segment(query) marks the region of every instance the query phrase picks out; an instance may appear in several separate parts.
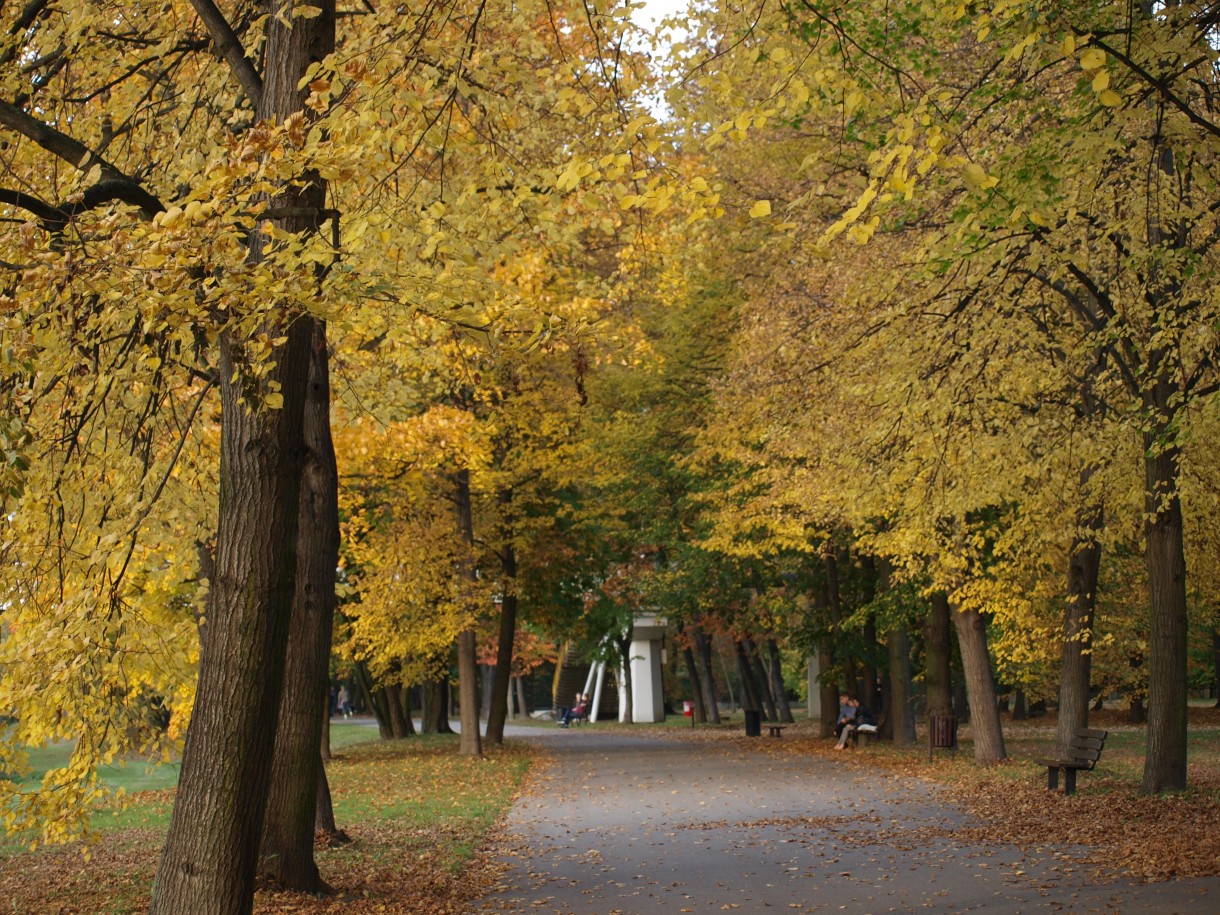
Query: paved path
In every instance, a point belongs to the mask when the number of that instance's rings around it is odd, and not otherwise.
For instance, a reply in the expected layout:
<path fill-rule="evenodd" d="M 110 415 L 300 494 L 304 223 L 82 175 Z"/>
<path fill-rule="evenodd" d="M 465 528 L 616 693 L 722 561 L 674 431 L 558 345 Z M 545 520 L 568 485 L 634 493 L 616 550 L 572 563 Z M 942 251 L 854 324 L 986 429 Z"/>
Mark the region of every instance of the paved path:
<path fill-rule="evenodd" d="M 961 813 L 938 799 L 936 788 L 917 780 L 839 765 L 824 758 L 788 753 L 772 738 L 684 741 L 657 736 L 640 737 L 580 728 L 529 731 L 530 739 L 545 740 L 554 761 L 531 796 L 521 799 L 510 814 L 507 829 L 516 847 L 502 886 L 476 906 L 478 912 L 588 913 L 594 915 L 737 911 L 885 913 L 926 911 L 1175 913 L 1220 913 L 1220 878 L 1155 884 L 1093 883 L 1065 849 L 1042 849 L 1026 854 L 1013 847 L 974 847 L 954 840 L 955 828 L 967 822 Z"/>

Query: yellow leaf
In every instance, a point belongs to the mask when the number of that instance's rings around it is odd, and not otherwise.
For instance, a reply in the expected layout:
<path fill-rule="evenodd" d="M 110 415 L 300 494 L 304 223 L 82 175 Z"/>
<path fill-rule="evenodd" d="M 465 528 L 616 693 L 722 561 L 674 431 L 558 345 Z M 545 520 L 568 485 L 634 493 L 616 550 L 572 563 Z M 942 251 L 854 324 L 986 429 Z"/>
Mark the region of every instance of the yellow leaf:
<path fill-rule="evenodd" d="M 265 403 L 268 408 L 273 410 L 282 409 L 284 405 L 284 398 L 283 393 L 275 392 L 268 394 L 265 398 Z"/>
<path fill-rule="evenodd" d="M 759 200 L 750 209 L 749 214 L 751 218 L 761 218 L 771 215 L 771 206 L 769 200 Z"/>
<path fill-rule="evenodd" d="M 1098 71 L 1092 82 L 1093 92 L 1100 93 L 1109 88 L 1110 78 L 1109 70 L 1103 69 Z"/>
<path fill-rule="evenodd" d="M 1107 89 L 1099 94 L 1098 99 L 1102 105 L 1109 107 L 1115 107 L 1121 105 L 1123 100 L 1121 95 L 1113 90 Z"/>
<path fill-rule="evenodd" d="M 1106 58 L 1105 52 L 1097 48 L 1088 48 L 1081 54 L 1080 61 L 1081 67 L 1086 70 L 1094 70 L 1103 66 L 1105 62 Z"/>

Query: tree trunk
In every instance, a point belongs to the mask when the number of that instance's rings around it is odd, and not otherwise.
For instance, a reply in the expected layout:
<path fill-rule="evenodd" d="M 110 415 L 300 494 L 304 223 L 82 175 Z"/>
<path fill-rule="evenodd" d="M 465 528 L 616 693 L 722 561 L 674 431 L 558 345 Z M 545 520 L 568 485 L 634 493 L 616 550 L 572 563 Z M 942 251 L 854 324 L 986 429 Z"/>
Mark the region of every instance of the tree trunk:
<path fill-rule="evenodd" d="M 320 741 L 320 754 L 323 762 L 328 762 L 333 758 L 332 755 L 330 737 L 330 698 L 328 694 L 324 701 L 323 710 L 323 723 Z"/>
<path fill-rule="evenodd" d="M 424 694 L 422 730 L 424 734 L 442 734 L 453 733 L 452 729 L 449 724 L 448 709 L 449 703 L 449 684 L 447 679 L 441 678 L 426 682 L 423 689 Z"/>
<path fill-rule="evenodd" d="M 863 631 L 863 636 L 866 648 L 866 652 L 861 664 L 861 679 L 858 689 L 858 695 L 861 701 L 875 710 L 878 697 L 878 682 L 879 678 L 875 656 L 878 644 L 878 639 L 875 615 L 870 613 L 867 618 Z"/>
<path fill-rule="evenodd" d="M 631 631 L 629 627 L 627 635 L 621 637 L 617 640 L 621 665 L 619 674 L 622 679 L 622 686 L 624 699 L 623 706 L 620 710 L 620 721 L 624 723 L 633 723 L 633 688 L 630 659 Z"/>
<path fill-rule="evenodd" d="M 819 678 L 820 702 L 821 712 L 819 724 L 819 737 L 833 737 L 838 716 L 840 691 L 837 684 L 826 676 L 833 663 L 833 655 L 829 645 L 824 640 L 817 645 L 819 669 L 822 673 Z"/>
<path fill-rule="evenodd" d="M 150 911 L 154 915 L 247 914 L 252 908 L 255 873 L 268 789 L 294 587 L 301 466 L 302 429 L 313 321 L 296 319 L 291 303 L 283 303 L 264 327 L 268 339 L 284 339 L 269 354 L 275 365 L 264 380 L 253 378 L 245 336 L 228 330 L 220 334 L 221 458 L 216 574 L 210 583 L 195 704 L 184 750 L 173 816 L 157 871 Z M 255 121 L 281 121 L 294 113 L 314 118 L 298 86 L 312 64 L 334 49 L 335 7 L 333 0 L 306 0 L 319 16 L 291 19 L 274 11 L 267 19 L 261 96 L 255 102 Z M 317 229 L 326 196 L 326 182 L 313 174 L 272 201 L 272 208 L 307 213 L 276 219 L 278 229 L 298 236 Z M 267 237 L 255 230 L 249 237 L 248 262 L 263 262 Z M 266 408 L 262 399 L 274 391 L 283 398 L 279 409 Z M 224 28 L 216 34 L 218 44 L 229 39 Z"/>
<path fill-rule="evenodd" d="M 303 426 L 305 448 L 299 514 L 296 584 L 284 681 L 260 853 L 259 872 L 286 888 L 313 894 L 328 889 L 321 879 L 313 856 L 317 769 L 321 762 L 318 749 L 328 714 L 328 673 L 335 604 L 335 580 L 339 549 L 338 482 L 336 462 L 330 430 L 330 395 L 325 324 L 314 320 L 312 360 Z"/>
<path fill-rule="evenodd" d="M 356 681 L 364 695 L 365 705 L 372 711 L 379 728 L 379 735 L 381 739 L 390 739 L 393 735 L 388 706 L 383 689 L 374 690 L 370 673 L 365 662 L 361 661 L 354 664 L 354 673 Z"/>
<path fill-rule="evenodd" d="M 766 643 L 769 657 L 771 661 L 771 674 L 773 691 L 780 721 L 786 723 L 794 723 L 794 720 L 782 676 L 782 665 L 780 652 L 775 638 L 768 638 Z"/>
<path fill-rule="evenodd" d="M 754 681 L 754 676 L 745 647 L 742 641 L 738 640 L 734 642 L 739 677 L 741 682 L 741 706 L 743 710 L 762 711 L 761 697 L 757 685 Z"/>
<path fill-rule="evenodd" d="M 517 561 L 510 530 L 506 530 L 503 548 L 500 556 L 503 579 L 501 608 L 495 672 L 491 692 L 491 704 L 486 729 L 488 742 L 498 746 L 503 743 L 512 668 L 513 652 L 517 625 L 518 599 L 516 591 Z M 511 499 L 511 490 L 508 495 L 499 497 L 503 509 Z"/>
<path fill-rule="evenodd" d="M 1214 667 L 1213 690 L 1216 700 L 1215 707 L 1220 707 L 1220 629 L 1213 627 L 1211 633 L 1213 663 Z"/>
<path fill-rule="evenodd" d="M 315 834 L 322 837 L 325 845 L 330 847 L 351 842 L 350 837 L 342 830 L 338 828 L 334 813 L 332 799 L 325 767 L 320 764 L 318 771 L 315 809 L 316 813 L 314 828 Z"/>
<path fill-rule="evenodd" d="M 402 687 L 398 684 L 389 684 L 382 691 L 388 715 L 392 739 L 399 739 L 406 738 L 414 734 L 414 727 L 408 715 L 404 714 L 402 698 Z"/>
<path fill-rule="evenodd" d="M 997 762 L 1006 758 L 1005 746 L 999 717 L 994 676 L 987 648 L 985 619 L 976 611 L 953 610 L 952 616 L 957 632 L 972 715 L 971 724 L 976 760 L 983 762 Z"/>
<path fill-rule="evenodd" d="M 753 685 L 760 700 L 766 720 L 772 722 L 778 722 L 778 713 L 776 703 L 772 694 L 770 677 L 765 669 L 755 643 L 750 639 L 745 639 L 743 643 L 746 658 L 752 677 Z"/>
<path fill-rule="evenodd" d="M 477 640 L 473 625 L 458 635 L 460 731 L 459 754 L 466 756 L 482 756 L 478 698 Z M 459 537 L 468 553 L 459 564 L 459 576 L 472 595 L 477 581 L 473 557 L 474 544 L 472 506 L 468 470 L 464 469 L 455 474 L 457 523 Z M 476 608 L 471 607 L 471 618 L 478 614 Z"/>
<path fill-rule="evenodd" d="M 912 672 L 909 629 L 903 624 L 891 630 L 887 637 L 889 664 L 889 719 L 892 740 L 896 746 L 909 746 L 915 741 L 915 719 L 913 707 Z"/>
<path fill-rule="evenodd" d="M 691 687 L 693 720 L 698 723 L 704 723 L 708 720 L 699 673 L 694 651 L 690 643 L 686 642 L 683 647 L 683 656 Z"/>
<path fill-rule="evenodd" d="M 924 628 L 926 665 L 925 678 L 927 694 L 927 713 L 928 717 L 950 715 L 954 712 L 951 681 L 952 653 L 950 628 L 952 615 L 947 596 L 938 591 L 931 596 L 929 614 Z"/>
<path fill-rule="evenodd" d="M 828 549 L 823 556 L 823 560 L 826 578 L 826 588 L 825 597 L 833 636 L 832 649 L 833 659 L 839 663 L 843 672 L 845 690 L 858 693 L 858 668 L 855 659 L 844 649 L 841 627 L 843 617 L 837 555 Z M 834 703 L 837 719 L 838 699 L 837 694 Z"/>
<path fill-rule="evenodd" d="M 710 722 L 719 724 L 721 720 L 719 705 L 712 662 L 712 647 L 711 638 L 707 636 L 701 627 L 696 627 L 693 633 L 701 675 L 701 684 L 703 691 L 705 708 Z"/>
<path fill-rule="evenodd" d="M 530 712 L 527 701 L 524 678 L 519 676 L 514 678 L 517 692 L 518 708 L 518 713 L 521 718 L 528 719 Z"/>
<path fill-rule="evenodd" d="M 1102 525 L 1101 511 L 1096 509 L 1079 516 L 1078 532 L 1070 552 L 1061 662 L 1058 721 L 1056 741 L 1058 754 L 1066 754 L 1074 730 L 1088 726 L 1091 677 L 1091 653 L 1092 631 L 1100 564 L 1100 547 L 1096 536 Z"/>
<path fill-rule="evenodd" d="M 1165 427 L 1145 436 L 1146 491 L 1146 553 L 1151 602 L 1148 652 L 1149 672 L 1147 744 L 1142 789 L 1146 795 L 1186 789 L 1187 783 L 1187 648 L 1186 571 L 1183 543 L 1183 520 L 1178 489 L 1180 452 L 1177 446 L 1160 443 L 1171 438 L 1172 430 Z M 1157 384 L 1152 407 L 1157 417 L 1171 415 L 1171 402 L 1177 388 L 1168 382 Z"/>

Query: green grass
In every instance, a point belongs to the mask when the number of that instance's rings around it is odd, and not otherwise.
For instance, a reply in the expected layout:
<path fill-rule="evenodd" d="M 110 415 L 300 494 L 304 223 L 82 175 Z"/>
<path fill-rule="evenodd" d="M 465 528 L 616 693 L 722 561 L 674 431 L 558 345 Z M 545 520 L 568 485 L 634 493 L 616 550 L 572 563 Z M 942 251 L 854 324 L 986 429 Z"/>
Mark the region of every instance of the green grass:
<path fill-rule="evenodd" d="M 444 892 L 461 895 L 467 872 L 493 825 L 510 805 L 530 766 L 530 750 L 522 744 L 485 748 L 485 756 L 476 760 L 458 755 L 458 735 L 421 735 L 402 740 L 381 741 L 376 726 L 347 721 L 332 724 L 331 742 L 333 758 L 328 767 L 337 823 L 355 839 L 351 844 L 317 851 L 321 871 L 360 896 L 367 890 L 402 902 L 407 908 L 387 907 L 390 912 L 411 912 L 410 899 L 420 892 L 436 893 L 438 875 L 443 875 Z M 96 811 L 92 822 L 101 837 L 100 849 L 86 869 L 76 852 L 44 847 L 29 851 L 29 837 L 0 838 L 0 899 L 20 889 L 26 913 L 59 912 L 63 898 L 71 898 L 80 911 L 135 912 L 146 908 L 157 855 L 170 819 L 177 765 L 147 771 L 140 761 L 105 772 L 106 783 L 132 791 L 125 803 Z M 69 759 L 69 745 L 37 750 L 33 778 Z M 27 901 L 31 887 L 38 893 L 46 892 L 35 904 Z"/>

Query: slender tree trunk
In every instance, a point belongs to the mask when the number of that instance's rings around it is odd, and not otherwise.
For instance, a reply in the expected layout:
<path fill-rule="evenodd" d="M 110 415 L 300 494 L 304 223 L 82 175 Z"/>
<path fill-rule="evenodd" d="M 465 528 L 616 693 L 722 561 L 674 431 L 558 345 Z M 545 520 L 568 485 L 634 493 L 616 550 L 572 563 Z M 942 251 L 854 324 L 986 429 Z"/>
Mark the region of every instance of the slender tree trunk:
<path fill-rule="evenodd" d="M 716 688 L 712 659 L 712 647 L 711 638 L 707 636 L 701 627 L 696 627 L 693 633 L 701 675 L 701 685 L 703 690 L 705 707 L 709 721 L 717 724 L 721 722 L 721 717 L 719 711 L 719 700 Z"/>
<path fill-rule="evenodd" d="M 909 630 L 905 623 L 891 630 L 887 637 L 890 676 L 889 705 L 889 719 L 891 723 L 891 736 L 895 746 L 909 746 L 915 741 L 915 718 L 913 706 L 912 671 Z"/>
<path fill-rule="evenodd" d="M 313 856 L 317 769 L 321 762 L 318 749 L 328 714 L 324 711 L 328 700 L 328 672 L 335 604 L 335 580 L 339 549 L 338 476 L 330 428 L 330 395 L 325 324 L 314 320 L 312 362 L 303 424 L 305 449 L 299 515 L 297 570 L 285 676 L 261 846 L 259 872 L 287 888 L 313 894 L 328 889 L 321 879 Z"/>
<path fill-rule="evenodd" d="M 500 558 L 503 578 L 503 586 L 495 674 L 491 692 L 491 705 L 487 723 L 487 741 L 495 745 L 503 743 L 516 630 L 517 626 L 518 600 L 516 590 L 517 560 L 511 530 L 507 530 Z M 507 511 L 511 495 L 511 490 L 507 496 L 502 492 L 500 499 L 503 510 Z"/>
<path fill-rule="evenodd" d="M 1059 754 L 1065 754 L 1074 731 L 1088 726 L 1091 677 L 1091 655 L 1092 631 L 1100 564 L 1100 548 L 1096 536 L 1102 525 L 1101 511 L 1095 509 L 1081 515 L 1078 521 L 1078 533 L 1070 553 L 1064 623 L 1064 638 L 1061 660 L 1058 721 L 1056 742 Z"/>
<path fill-rule="evenodd" d="M 478 699 L 477 639 L 474 629 L 469 628 L 459 634 L 458 641 L 460 719 L 461 724 L 459 750 L 461 755 L 478 757 L 482 755 Z M 459 575 L 472 594 L 476 583 L 473 552 L 474 544 L 472 506 L 468 470 L 464 469 L 455 474 L 456 492 L 457 523 L 459 536 L 469 554 L 461 561 Z"/>
<path fill-rule="evenodd" d="M 439 679 L 426 682 L 424 686 L 423 718 L 422 729 L 424 734 L 437 734 L 452 733 L 448 720 L 448 684 L 446 679 Z"/>
<path fill-rule="evenodd" d="M 633 723 L 633 687 L 630 658 L 631 629 L 626 635 L 618 639 L 619 656 L 621 660 L 620 675 L 623 681 L 624 708 L 620 710 L 620 720 L 624 723 Z"/>
<path fill-rule="evenodd" d="M 515 678 L 518 704 L 518 713 L 521 718 L 529 719 L 530 712 L 527 701 L 525 686 L 524 677 L 519 676 Z"/>
<path fill-rule="evenodd" d="M 929 613 L 925 626 L 925 654 L 926 662 L 925 679 L 927 694 L 927 713 L 929 717 L 953 714 L 954 709 L 951 680 L 952 657 L 951 636 L 951 623 L 952 615 L 947 596 L 938 591 L 931 596 Z"/>
<path fill-rule="evenodd" d="M 1148 658 L 1149 670 L 1147 745 L 1142 789 L 1147 795 L 1187 788 L 1187 678 L 1188 656 L 1186 594 L 1186 570 L 1183 541 L 1183 520 L 1178 488 L 1180 451 L 1177 446 L 1159 443 L 1172 438 L 1172 429 L 1164 428 L 1146 436 L 1146 552 L 1151 603 Z M 1157 416 L 1171 416 L 1176 386 L 1164 382 L 1158 383 L 1152 408 Z"/>
<path fill-rule="evenodd" d="M 702 723 L 708 721 L 700 676 L 694 651 L 689 641 L 684 639 L 683 656 L 689 678 L 693 705 L 692 710 L 695 722 Z M 680 637 L 684 635 L 680 630 Z"/>
<path fill-rule="evenodd" d="M 976 611 L 953 610 L 952 616 L 957 632 L 970 704 L 972 710 L 971 723 L 976 759 L 981 762 L 997 762 L 1007 758 L 999 716 L 994 676 L 987 647 L 985 619 Z"/>
<path fill-rule="evenodd" d="M 782 675 L 782 665 L 780 652 L 775 638 L 768 638 L 766 643 L 771 665 L 770 673 L 772 680 L 772 685 L 780 722 L 795 723 L 793 717 Z"/>

